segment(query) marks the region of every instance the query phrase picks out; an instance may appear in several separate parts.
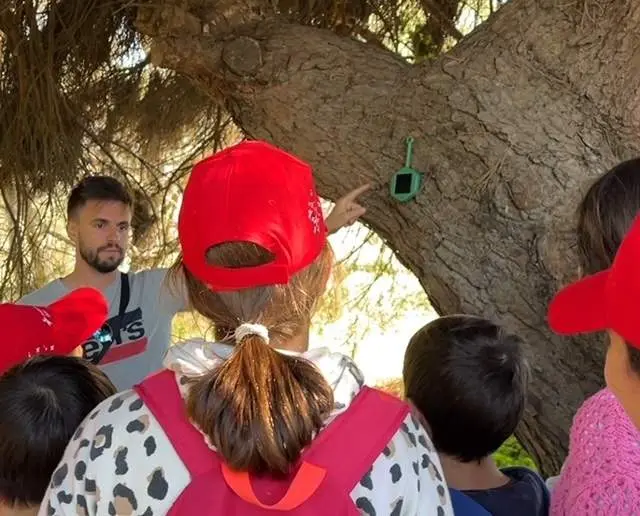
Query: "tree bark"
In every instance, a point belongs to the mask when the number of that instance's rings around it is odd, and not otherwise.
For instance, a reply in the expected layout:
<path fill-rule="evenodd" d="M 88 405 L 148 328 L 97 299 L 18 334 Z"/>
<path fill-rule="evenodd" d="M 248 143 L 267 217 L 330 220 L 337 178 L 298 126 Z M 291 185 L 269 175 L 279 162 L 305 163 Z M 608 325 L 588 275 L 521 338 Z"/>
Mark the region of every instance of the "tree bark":
<path fill-rule="evenodd" d="M 640 154 L 640 74 L 637 70 L 640 57 L 640 0 L 585 0 L 573 3 L 539 0 L 513 0 L 437 62 L 413 67 L 391 53 L 325 31 L 289 23 L 255 8 L 225 17 L 225 23 L 211 22 L 201 15 L 163 16 L 160 7 L 140 15 L 139 28 L 153 40 L 152 57 L 156 63 L 187 75 L 226 105 L 241 128 L 252 137 L 269 140 L 313 163 L 321 195 L 333 199 L 366 180 L 378 185 L 366 200 L 368 211 L 365 220 L 395 251 L 400 261 L 416 274 L 439 313 L 467 312 L 495 318 L 526 338 L 534 376 L 524 420 L 516 433 L 545 474 L 557 473 L 563 460 L 572 416 L 581 402 L 602 385 L 603 345 L 601 337 L 569 339 L 553 336 L 546 325 L 546 305 L 559 286 L 576 275 L 572 230 L 576 205 L 588 182 L 621 159 Z M 397 204 L 388 194 L 388 180 L 404 161 L 404 137 L 416 138 L 414 166 L 426 175 L 421 194 L 408 204 Z"/>

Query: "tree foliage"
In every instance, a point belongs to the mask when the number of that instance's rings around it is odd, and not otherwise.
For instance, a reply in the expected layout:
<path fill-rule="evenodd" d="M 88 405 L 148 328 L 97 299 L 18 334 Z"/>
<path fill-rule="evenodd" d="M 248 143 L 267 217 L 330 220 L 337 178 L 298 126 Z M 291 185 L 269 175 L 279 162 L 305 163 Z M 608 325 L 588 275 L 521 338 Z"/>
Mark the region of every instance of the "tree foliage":
<path fill-rule="evenodd" d="M 185 176 L 194 160 L 242 137 L 224 106 L 177 73 L 154 67 L 148 57 L 149 39 L 135 29 L 142 8 L 154 8 L 152 3 L 128 0 L 6 0 L 0 8 L 0 194 L 1 200 L 0 227 L 4 240 L 0 251 L 4 264 L 0 274 L 0 298 L 11 299 L 41 284 L 61 266 L 51 262 L 52 251 L 61 252 L 64 246 L 63 204 L 69 187 L 84 175 L 100 173 L 114 174 L 127 182 L 136 195 L 133 260 L 136 265 L 153 265 L 176 249 L 172 223 Z M 387 48 L 413 61 L 433 58 L 463 36 L 456 25 L 461 15 L 474 18 L 467 28 L 482 20 L 503 2 L 490 0 L 281 0 L 264 5 L 299 23 L 330 29 L 340 34 Z M 192 10 L 207 9 L 207 1 L 193 3 Z"/>

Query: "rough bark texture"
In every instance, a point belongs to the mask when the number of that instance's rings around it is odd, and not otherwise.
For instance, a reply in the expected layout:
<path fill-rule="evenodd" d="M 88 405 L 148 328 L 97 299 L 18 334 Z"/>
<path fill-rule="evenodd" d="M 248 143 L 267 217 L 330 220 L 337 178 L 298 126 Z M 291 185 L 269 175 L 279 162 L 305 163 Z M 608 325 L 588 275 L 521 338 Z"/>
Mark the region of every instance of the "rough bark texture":
<path fill-rule="evenodd" d="M 313 163 L 321 194 L 332 199 L 366 180 L 379 185 L 367 200 L 366 222 L 389 243 L 403 263 L 417 275 L 439 313 L 468 312 L 496 318 L 521 334 L 528 342 L 534 373 L 530 402 L 518 435 L 545 473 L 557 473 L 563 460 L 571 418 L 580 402 L 602 384 L 602 338 L 568 340 L 551 335 L 544 318 L 549 297 L 576 272 L 571 235 L 576 204 L 588 182 L 619 160 L 640 153 L 640 102 L 640 0 L 562 2 L 538 0 L 514 0 L 434 64 L 412 67 L 388 52 L 324 31 L 292 24 L 264 14 L 255 6 L 242 14 L 232 13 L 224 24 L 193 16 L 186 23 L 175 16 L 160 16 L 157 8 L 140 19 L 140 29 L 152 37 L 154 62 L 188 75 L 227 106 L 240 126 L 252 137 L 267 139 Z M 426 174 L 420 197 L 404 206 L 389 198 L 387 182 L 404 161 L 404 137 L 416 137 L 414 166 Z"/>

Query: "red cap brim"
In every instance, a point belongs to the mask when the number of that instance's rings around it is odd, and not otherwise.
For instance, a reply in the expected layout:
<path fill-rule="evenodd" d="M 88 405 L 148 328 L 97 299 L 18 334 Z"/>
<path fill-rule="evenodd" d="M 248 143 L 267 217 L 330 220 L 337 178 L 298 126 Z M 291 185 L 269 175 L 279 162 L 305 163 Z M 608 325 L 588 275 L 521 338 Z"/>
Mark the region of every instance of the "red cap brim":
<path fill-rule="evenodd" d="M 106 321 L 108 317 L 108 305 L 106 300 L 100 292 L 91 288 L 80 288 L 65 296 L 52 304 L 47 308 L 54 321 L 53 332 L 55 350 L 57 354 L 68 354 L 82 344 L 98 330 Z"/>
<path fill-rule="evenodd" d="M 602 331 L 608 329 L 606 298 L 606 286 L 609 275 L 609 269 L 584 278 L 562 289 L 554 298 L 550 304 L 548 312 L 548 322 L 552 330 L 558 334 L 569 335 Z"/>

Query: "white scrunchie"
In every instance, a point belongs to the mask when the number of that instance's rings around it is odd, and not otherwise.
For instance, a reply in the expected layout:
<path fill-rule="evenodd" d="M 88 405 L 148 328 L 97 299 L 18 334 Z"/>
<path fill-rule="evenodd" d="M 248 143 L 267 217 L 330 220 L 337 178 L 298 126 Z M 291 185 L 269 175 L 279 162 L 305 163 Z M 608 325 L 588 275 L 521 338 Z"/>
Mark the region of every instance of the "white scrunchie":
<path fill-rule="evenodd" d="M 263 339 L 268 345 L 269 341 L 269 331 L 264 325 L 260 324 L 243 323 L 235 329 L 234 336 L 236 343 L 240 344 L 244 338 L 250 335 L 257 335 Z"/>

